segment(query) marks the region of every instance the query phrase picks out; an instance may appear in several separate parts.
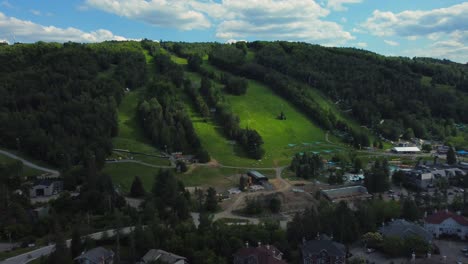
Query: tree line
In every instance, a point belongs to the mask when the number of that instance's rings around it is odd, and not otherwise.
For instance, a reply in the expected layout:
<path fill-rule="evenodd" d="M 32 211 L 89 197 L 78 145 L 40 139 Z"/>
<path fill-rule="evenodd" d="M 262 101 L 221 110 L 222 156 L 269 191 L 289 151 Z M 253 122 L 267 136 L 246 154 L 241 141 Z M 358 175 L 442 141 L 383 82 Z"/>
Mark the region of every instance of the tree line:
<path fill-rule="evenodd" d="M 140 122 L 146 134 L 156 146 L 167 152 L 176 152 L 181 151 L 185 153 L 193 153 L 200 162 L 207 162 L 210 158 L 208 153 L 203 148 L 198 137 L 195 132 L 189 116 L 185 110 L 184 104 L 180 101 L 179 96 L 182 91 L 183 79 L 183 69 L 178 65 L 172 62 L 169 56 L 162 54 L 155 54 L 154 58 L 155 64 L 155 77 L 147 83 L 143 97 L 138 106 L 138 114 Z"/>

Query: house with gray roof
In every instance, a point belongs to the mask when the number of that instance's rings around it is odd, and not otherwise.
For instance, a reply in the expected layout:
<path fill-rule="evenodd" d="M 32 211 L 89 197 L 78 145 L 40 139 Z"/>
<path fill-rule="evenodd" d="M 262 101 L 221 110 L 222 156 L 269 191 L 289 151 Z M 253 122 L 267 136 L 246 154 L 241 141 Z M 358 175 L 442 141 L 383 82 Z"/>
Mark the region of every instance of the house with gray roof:
<path fill-rule="evenodd" d="M 141 264 L 151 263 L 155 262 L 163 264 L 188 264 L 188 262 L 186 258 L 160 249 L 151 249 L 142 257 Z"/>
<path fill-rule="evenodd" d="M 379 228 L 379 232 L 385 237 L 389 237 L 391 236 L 395 237 L 399 237 L 403 239 L 413 236 L 417 236 L 424 240 L 424 241 L 429 242 L 433 239 L 432 234 L 425 229 L 421 226 L 417 224 L 401 219 L 397 219 Z"/>
<path fill-rule="evenodd" d="M 111 250 L 107 250 L 106 248 L 101 247 L 97 247 L 87 251 L 74 259 L 74 263 L 79 264 L 113 264 L 114 254 L 115 253 Z"/>
<path fill-rule="evenodd" d="M 321 263 L 338 264 L 346 264 L 346 249 L 344 245 L 340 243 L 336 242 L 329 238 L 325 236 L 319 236 L 316 240 L 312 240 L 306 241 L 300 247 L 302 263 L 305 264 L 317 264 Z"/>

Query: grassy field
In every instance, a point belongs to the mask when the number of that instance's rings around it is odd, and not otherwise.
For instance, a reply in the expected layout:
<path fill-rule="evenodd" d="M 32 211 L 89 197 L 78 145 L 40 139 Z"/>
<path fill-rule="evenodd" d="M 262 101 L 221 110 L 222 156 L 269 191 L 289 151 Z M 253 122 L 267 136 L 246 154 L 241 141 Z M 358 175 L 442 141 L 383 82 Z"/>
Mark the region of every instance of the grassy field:
<path fill-rule="evenodd" d="M 176 177 L 182 181 L 187 187 L 206 187 L 211 186 L 221 188 L 226 188 L 237 185 L 237 180 L 234 180 L 232 176 L 246 172 L 247 170 L 239 169 L 204 167 L 197 167 L 190 170 L 186 173 L 177 174 Z M 135 176 L 140 177 L 146 190 L 150 191 L 154 181 L 154 176 L 159 170 L 159 169 L 133 163 L 112 163 L 110 164 L 106 164 L 103 171 L 104 172 L 111 176 L 113 182 L 118 188 L 124 192 L 129 192 L 132 183 Z M 267 176 L 271 177 L 275 174 L 273 170 L 271 171 L 261 171 Z"/>
<path fill-rule="evenodd" d="M 126 93 L 119 107 L 118 115 L 119 119 L 119 135 L 113 139 L 114 148 L 127 150 L 149 154 L 160 154 L 159 150 L 152 146 L 150 141 L 145 138 L 143 131 L 137 120 L 137 106 L 140 94 L 139 90 L 137 90 Z M 168 164 L 167 160 L 154 157 L 149 157 L 141 155 L 132 155 L 135 159 L 158 165 L 166 165 Z"/>
<path fill-rule="evenodd" d="M 146 190 L 149 191 L 151 188 L 154 179 L 154 175 L 159 171 L 159 169 L 146 166 L 134 163 L 112 163 L 110 164 L 106 164 L 103 170 L 103 172 L 111 176 L 113 183 L 121 190 L 125 192 L 129 192 L 132 183 L 135 176 L 140 177 Z"/>
<path fill-rule="evenodd" d="M 252 128 L 258 131 L 264 140 L 264 148 L 266 152 L 263 162 L 267 164 L 271 164 L 275 166 L 288 164 L 292 156 L 297 152 L 310 151 L 320 152 L 326 150 L 333 151 L 337 148 L 326 144 L 324 131 L 313 123 L 290 103 L 278 96 L 270 89 L 264 85 L 255 81 L 249 80 L 247 92 L 244 96 L 238 96 L 226 95 L 226 98 L 230 104 L 233 110 L 240 118 L 241 122 L 241 127 L 247 127 Z M 285 113 L 287 120 L 278 120 L 277 117 L 282 110 Z"/>
<path fill-rule="evenodd" d="M 266 86 L 249 79 L 247 93 L 241 96 L 224 95 L 234 111 L 240 118 L 242 127 L 249 127 L 257 130 L 263 138 L 266 153 L 263 159 L 258 161 L 247 158 L 242 149 L 225 138 L 219 126 L 211 120 L 205 120 L 195 113 L 192 108 L 189 109 L 195 129 L 201 140 L 203 145 L 209 152 L 214 159 L 225 165 L 261 167 L 274 167 L 288 164 L 295 153 L 300 152 L 313 151 L 328 155 L 343 147 L 333 146 L 325 142 L 325 132 L 317 126 L 291 104 L 276 94 Z M 187 72 L 186 76 L 194 82 L 200 82 L 200 76 L 195 73 Z M 282 110 L 288 119 L 281 121 L 276 118 Z M 205 63 L 204 67 L 219 73 L 217 68 Z M 330 136 L 332 142 L 339 142 L 339 140 Z M 214 84 L 219 87 L 223 86 L 215 82 Z M 323 100 L 323 104 L 328 103 Z"/>

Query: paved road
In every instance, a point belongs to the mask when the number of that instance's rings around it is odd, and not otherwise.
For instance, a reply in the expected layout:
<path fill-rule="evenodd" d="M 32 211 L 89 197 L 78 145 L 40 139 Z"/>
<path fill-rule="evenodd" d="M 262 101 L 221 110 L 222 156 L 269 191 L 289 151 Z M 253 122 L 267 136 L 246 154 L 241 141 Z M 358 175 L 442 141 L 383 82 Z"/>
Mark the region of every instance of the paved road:
<path fill-rule="evenodd" d="M 47 172 L 57 177 L 60 176 L 60 172 L 59 171 L 43 167 L 30 162 L 14 154 L 4 150 L 0 150 L 0 154 L 2 154 L 11 158 L 19 160 L 26 166 L 29 167 L 39 170 Z"/>
<path fill-rule="evenodd" d="M 49 245 L 17 256 L 10 258 L 0 262 L 0 264 L 24 264 L 34 260 L 43 256 L 47 256 L 51 254 L 55 249 L 55 245 Z M 94 233 L 87 236 L 91 238 L 97 240 L 101 239 L 104 236 L 105 232 L 107 236 L 113 236 L 118 232 L 114 229 L 104 231 Z M 125 227 L 120 230 L 120 234 L 126 235 L 133 231 L 134 225 L 129 227 Z M 67 246 L 70 247 L 71 239 L 67 239 L 66 242 Z"/>
<path fill-rule="evenodd" d="M 125 160 L 107 161 L 105 162 L 108 163 L 135 163 L 143 165 L 150 167 L 157 168 L 175 168 L 175 166 L 173 165 L 167 166 L 169 165 L 156 165 L 140 161 L 136 160 L 125 159 Z"/>

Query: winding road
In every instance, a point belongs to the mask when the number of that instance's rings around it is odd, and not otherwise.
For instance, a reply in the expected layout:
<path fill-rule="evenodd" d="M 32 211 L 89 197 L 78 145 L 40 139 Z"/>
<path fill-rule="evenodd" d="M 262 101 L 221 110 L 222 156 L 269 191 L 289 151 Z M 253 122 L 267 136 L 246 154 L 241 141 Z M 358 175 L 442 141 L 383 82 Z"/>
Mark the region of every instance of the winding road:
<path fill-rule="evenodd" d="M 4 155 L 11 158 L 19 160 L 26 166 L 31 168 L 43 171 L 51 174 L 54 176 L 58 177 L 60 176 L 60 172 L 56 170 L 51 169 L 40 166 L 33 163 L 18 156 L 17 155 L 10 152 L 4 150 L 0 150 L 0 154 Z"/>
<path fill-rule="evenodd" d="M 55 245 L 51 245 L 45 246 L 29 252 L 9 258 L 3 261 L 0 261 L 0 264 L 24 264 L 34 260 L 43 256 L 47 256 L 51 254 L 55 249 Z M 117 229 L 111 229 L 109 230 L 93 233 L 83 237 L 83 238 L 88 237 L 93 239 L 98 240 L 105 236 L 109 236 L 109 237 L 113 236 L 117 233 Z M 124 227 L 124 228 L 120 229 L 120 234 L 124 235 L 128 234 L 132 232 L 135 226 Z M 66 240 L 67 247 L 70 247 L 71 243 L 71 239 Z"/>

